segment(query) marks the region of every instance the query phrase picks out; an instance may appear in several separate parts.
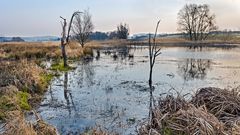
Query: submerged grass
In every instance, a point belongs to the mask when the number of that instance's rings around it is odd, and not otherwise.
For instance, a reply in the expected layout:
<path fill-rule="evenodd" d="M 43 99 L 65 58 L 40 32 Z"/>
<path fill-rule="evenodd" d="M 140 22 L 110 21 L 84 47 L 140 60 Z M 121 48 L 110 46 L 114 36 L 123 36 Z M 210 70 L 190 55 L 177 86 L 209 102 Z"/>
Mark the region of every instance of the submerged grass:
<path fill-rule="evenodd" d="M 58 71 L 68 71 L 74 69 L 74 67 L 69 66 L 69 65 L 65 67 L 63 62 L 55 62 L 57 63 L 53 63 L 51 66 L 51 70 Z"/>

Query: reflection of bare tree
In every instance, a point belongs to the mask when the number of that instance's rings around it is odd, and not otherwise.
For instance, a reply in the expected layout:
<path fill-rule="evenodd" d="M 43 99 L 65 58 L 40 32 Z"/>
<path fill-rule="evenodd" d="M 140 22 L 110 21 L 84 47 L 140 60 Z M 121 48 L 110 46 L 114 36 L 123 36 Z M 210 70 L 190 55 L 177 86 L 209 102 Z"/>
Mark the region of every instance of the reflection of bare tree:
<path fill-rule="evenodd" d="M 74 110 L 75 108 L 75 103 L 74 105 L 72 94 L 70 90 L 68 90 L 68 72 L 65 72 L 64 75 L 64 97 L 66 101 L 67 105 L 67 108 L 69 112 L 69 115 L 71 115 L 71 103 Z"/>
<path fill-rule="evenodd" d="M 210 60 L 198 59 L 186 59 L 185 61 L 178 64 L 178 71 L 179 73 L 186 81 L 194 79 L 204 79 L 207 74 L 207 69 L 208 71 L 211 67 L 211 62 Z"/>
<path fill-rule="evenodd" d="M 96 58 L 96 60 L 99 60 L 100 58 L 100 51 L 98 50 L 95 52 L 97 53 Z"/>
<path fill-rule="evenodd" d="M 78 70 L 78 77 L 77 75 L 78 85 L 80 87 L 82 87 L 84 82 L 86 82 L 86 83 L 88 87 L 93 85 L 94 84 L 94 80 L 95 74 L 94 68 L 91 63 L 91 61 L 83 61 L 79 69 Z"/>

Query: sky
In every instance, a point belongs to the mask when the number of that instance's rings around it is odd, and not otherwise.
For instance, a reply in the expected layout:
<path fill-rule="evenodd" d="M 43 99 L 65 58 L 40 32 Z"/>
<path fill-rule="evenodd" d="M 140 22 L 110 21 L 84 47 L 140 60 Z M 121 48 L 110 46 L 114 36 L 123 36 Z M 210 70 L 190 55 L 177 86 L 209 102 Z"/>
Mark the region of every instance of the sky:
<path fill-rule="evenodd" d="M 106 32 L 115 30 L 118 24 L 122 22 L 127 23 L 130 28 L 130 34 L 145 33 L 153 32 L 158 19 L 162 19 L 159 29 L 159 33 L 173 33 L 177 32 L 177 14 L 182 7 L 186 4 L 192 3 L 199 4 L 207 4 L 211 7 L 211 12 L 215 14 L 217 25 L 220 30 L 229 29 L 236 30 L 240 30 L 240 0 L 0 0 L 0 36 L 57 36 L 61 35 L 61 25 L 59 16 L 63 16 L 69 20 L 74 11 L 81 11 L 88 9 L 92 16 L 93 23 L 95 27 L 94 31 L 101 31 Z"/>

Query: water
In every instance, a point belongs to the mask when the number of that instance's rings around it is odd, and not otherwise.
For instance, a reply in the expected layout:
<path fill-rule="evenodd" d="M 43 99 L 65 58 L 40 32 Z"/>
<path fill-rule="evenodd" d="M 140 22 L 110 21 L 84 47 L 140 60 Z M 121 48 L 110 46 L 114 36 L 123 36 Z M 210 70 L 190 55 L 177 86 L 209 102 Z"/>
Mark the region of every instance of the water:
<path fill-rule="evenodd" d="M 144 47 L 122 47 L 109 49 L 110 48 L 101 49 L 99 53 L 95 52 L 95 56 L 93 60 L 87 60 L 76 63 L 77 69 L 73 71 L 67 72 L 53 81 L 40 106 L 38 111 L 44 120 L 57 127 L 61 134 L 78 134 L 93 127 L 100 126 L 104 129 L 117 132 L 120 134 L 135 134 L 136 127 L 142 121 L 148 117 L 149 99 L 148 78 L 149 72 L 148 53 L 148 49 Z M 160 93 L 171 92 L 175 90 L 183 94 L 190 93 L 194 93 L 197 89 L 210 86 L 214 87 L 227 88 L 237 87 L 240 83 L 240 55 L 238 48 L 232 49 L 209 48 L 195 49 L 171 47 L 173 48 L 162 48 L 162 54 L 157 58 L 153 75 L 153 82 L 155 89 L 153 94 L 156 98 Z"/>

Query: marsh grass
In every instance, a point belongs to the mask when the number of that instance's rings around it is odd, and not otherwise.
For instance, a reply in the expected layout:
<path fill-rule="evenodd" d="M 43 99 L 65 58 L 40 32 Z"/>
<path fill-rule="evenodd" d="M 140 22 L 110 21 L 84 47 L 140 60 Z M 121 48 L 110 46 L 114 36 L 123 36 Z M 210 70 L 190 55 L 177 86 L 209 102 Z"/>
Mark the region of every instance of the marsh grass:
<path fill-rule="evenodd" d="M 194 95 L 191 100 L 187 100 L 179 94 L 176 96 L 169 94 L 165 96 L 162 95 L 154 109 L 153 113 L 153 117 L 151 121 L 143 123 L 138 130 L 140 135 L 155 134 L 165 134 L 163 135 L 178 134 L 183 135 L 194 134 L 223 135 L 230 134 L 237 135 L 240 131 L 240 124 L 239 119 L 240 115 L 239 110 L 239 104 L 240 98 L 238 89 L 234 89 L 230 90 L 215 88 L 202 88 Z"/>
<path fill-rule="evenodd" d="M 36 102 L 36 100 L 40 101 L 42 96 L 40 95 L 45 91 L 47 86 L 54 76 L 54 75 L 38 66 L 34 61 L 30 61 L 23 59 L 25 60 L 13 61 L 0 61 L 0 72 L 1 70 L 0 79 L 0 120 L 6 122 L 5 130 L 4 134 L 25 135 L 36 135 L 40 133 L 41 135 L 50 134 L 56 134 L 55 129 L 47 124 L 45 124 L 45 128 L 40 128 L 34 129 L 32 125 L 28 123 L 25 119 L 24 114 L 25 111 L 29 111 L 32 109 L 32 105 Z M 35 124 L 39 125 L 40 123 L 38 122 Z M 42 123 L 42 127 L 44 126 Z"/>
<path fill-rule="evenodd" d="M 39 120 L 33 125 L 29 123 L 25 120 L 24 112 L 29 111 L 40 102 L 42 98 L 42 94 L 46 91 L 51 81 L 58 73 L 57 71 L 66 71 L 74 69 L 72 66 L 64 67 L 61 61 L 61 50 L 58 42 L 29 43 L 0 43 L 0 72 L 1 70 L 0 79 L 0 120 L 6 123 L 5 130 L 7 131 L 3 134 L 13 134 L 20 135 L 24 134 L 35 135 L 35 134 L 42 135 L 47 135 L 45 134 L 54 135 L 57 133 L 56 129 L 43 121 Z M 74 60 L 78 59 L 84 55 L 93 55 L 92 49 L 88 49 L 84 51 L 82 48 L 74 43 L 70 43 L 67 47 L 67 53 L 69 59 Z M 46 67 L 41 63 L 47 60 L 51 59 L 56 62 L 49 68 L 55 71 L 49 71 L 45 69 Z"/>
<path fill-rule="evenodd" d="M 30 95 L 29 93 L 25 92 L 19 91 L 17 94 L 19 102 L 19 107 L 20 105 L 21 109 L 26 110 L 30 110 L 31 108 L 31 107 L 28 102 Z"/>
<path fill-rule="evenodd" d="M 240 92 L 239 88 L 235 88 L 231 90 L 208 87 L 210 88 L 203 88 L 198 90 L 193 98 L 191 102 L 193 104 L 197 107 L 202 106 L 204 105 L 210 113 L 217 117 L 221 122 L 223 122 L 226 128 L 226 129 L 230 129 L 234 128 L 238 129 L 239 132 L 240 130 L 240 96 Z"/>
<path fill-rule="evenodd" d="M 58 59 L 62 57 L 61 49 L 60 46 L 60 42 L 36 42 L 32 43 L 24 42 L 19 43 L 12 42 L 8 43 L 0 43 L 0 58 L 15 59 L 15 60 L 28 59 L 38 59 L 36 60 L 43 59 Z M 75 59 L 80 57 L 84 54 L 82 54 L 82 49 L 77 43 L 73 42 L 71 42 L 66 48 L 67 54 L 70 59 Z"/>

